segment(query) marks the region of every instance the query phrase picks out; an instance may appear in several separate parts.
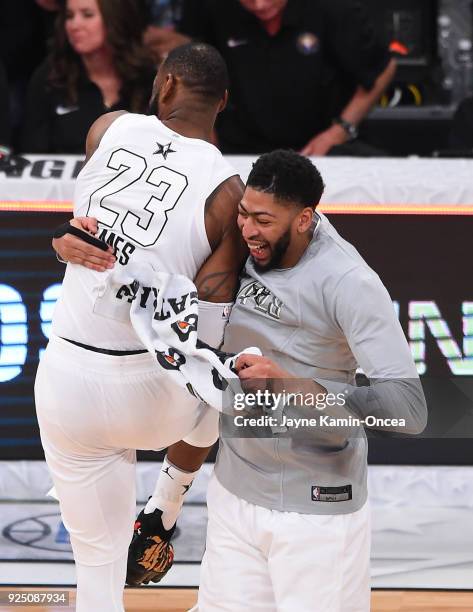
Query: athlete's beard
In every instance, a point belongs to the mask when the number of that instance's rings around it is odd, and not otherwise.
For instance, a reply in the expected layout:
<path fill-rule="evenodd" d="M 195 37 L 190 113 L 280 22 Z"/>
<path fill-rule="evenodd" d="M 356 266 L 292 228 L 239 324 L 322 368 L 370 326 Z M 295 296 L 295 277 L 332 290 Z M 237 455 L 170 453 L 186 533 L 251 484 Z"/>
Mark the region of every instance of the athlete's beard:
<path fill-rule="evenodd" d="M 259 264 L 253 257 L 251 257 L 255 270 L 259 273 L 263 273 L 280 267 L 280 263 L 283 257 L 286 252 L 290 242 L 290 229 L 288 229 L 274 244 L 271 248 L 272 253 L 271 257 L 267 263 L 263 265 Z"/>

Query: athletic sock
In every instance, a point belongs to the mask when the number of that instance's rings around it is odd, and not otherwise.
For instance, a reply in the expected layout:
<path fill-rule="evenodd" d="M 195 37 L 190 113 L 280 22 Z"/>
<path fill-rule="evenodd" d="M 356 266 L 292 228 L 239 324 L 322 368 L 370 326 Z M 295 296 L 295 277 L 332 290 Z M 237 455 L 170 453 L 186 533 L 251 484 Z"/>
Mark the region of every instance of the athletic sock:
<path fill-rule="evenodd" d="M 163 462 L 161 470 L 155 489 L 144 510 L 145 515 L 151 513 L 157 508 L 162 511 L 162 520 L 164 528 L 168 530 L 174 525 L 181 510 L 185 495 L 191 486 L 197 472 L 186 472 L 176 467 L 168 461 L 166 456 Z"/>

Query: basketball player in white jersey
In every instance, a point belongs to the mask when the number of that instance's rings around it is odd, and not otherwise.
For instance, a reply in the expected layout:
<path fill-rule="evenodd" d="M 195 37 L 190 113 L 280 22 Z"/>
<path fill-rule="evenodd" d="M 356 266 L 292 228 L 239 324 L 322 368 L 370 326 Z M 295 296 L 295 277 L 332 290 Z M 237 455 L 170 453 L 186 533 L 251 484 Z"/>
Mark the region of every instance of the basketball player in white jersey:
<path fill-rule="evenodd" d="M 186 275 L 196 283 L 201 301 L 199 307 L 199 337 L 209 344 L 219 346 L 246 250 L 236 225 L 237 206 L 243 192 L 241 180 L 210 141 L 215 119 L 226 103 L 228 78 L 224 61 L 214 48 L 201 44 L 190 44 L 172 51 L 159 69 L 154 85 L 153 102 L 157 115 L 147 116 L 118 112 L 105 114 L 92 125 L 86 141 L 86 163 L 78 177 L 74 196 L 74 215 L 95 217 L 98 221 L 98 237 L 109 244 L 112 252 L 103 254 L 106 265 L 92 265 L 93 270 L 71 263 L 67 266 L 62 293 L 55 310 L 50 341 L 39 366 L 35 386 L 36 405 L 44 451 L 60 502 L 63 522 L 70 533 L 77 573 L 77 612 L 121 612 L 128 548 L 132 536 L 135 513 L 135 449 L 160 449 L 171 446 L 168 456 L 173 478 L 185 491 L 218 434 L 216 411 L 199 409 L 197 399 L 164 383 L 157 370 L 154 357 L 145 350 L 130 324 L 94 314 L 94 300 L 107 272 L 97 271 L 113 264 L 126 267 L 129 262 L 151 264 L 161 271 Z M 179 465 L 172 465 L 173 447 L 179 451 Z M 191 449 L 192 460 L 186 464 L 186 448 Z"/>

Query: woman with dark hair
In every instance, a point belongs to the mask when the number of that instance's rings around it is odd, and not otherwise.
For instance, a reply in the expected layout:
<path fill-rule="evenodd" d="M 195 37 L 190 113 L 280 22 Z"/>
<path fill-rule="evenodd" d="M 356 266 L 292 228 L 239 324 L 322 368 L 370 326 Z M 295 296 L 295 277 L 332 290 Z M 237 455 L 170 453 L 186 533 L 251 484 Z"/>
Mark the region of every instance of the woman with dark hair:
<path fill-rule="evenodd" d="M 138 0 L 64 0 L 59 11 L 51 52 L 46 60 L 35 72 L 30 83 L 21 147 L 24 152 L 82 153 L 86 135 L 91 124 L 104 112 L 121 109 L 141 113 L 146 111 L 156 69 L 148 52 L 142 43 L 143 31 L 146 25 L 144 3 Z"/>

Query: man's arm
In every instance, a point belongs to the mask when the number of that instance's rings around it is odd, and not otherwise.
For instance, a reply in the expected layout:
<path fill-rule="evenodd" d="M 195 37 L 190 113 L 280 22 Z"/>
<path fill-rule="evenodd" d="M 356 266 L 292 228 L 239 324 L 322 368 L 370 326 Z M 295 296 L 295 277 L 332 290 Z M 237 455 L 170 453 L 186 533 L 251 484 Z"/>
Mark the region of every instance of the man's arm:
<path fill-rule="evenodd" d="M 116 259 L 113 254 L 113 250 L 111 246 L 107 251 L 103 251 L 66 232 L 64 236 L 52 239 L 52 246 L 61 261 L 75 263 L 100 272 L 113 267 Z M 128 111 L 114 111 L 100 116 L 91 126 L 86 138 L 86 156 L 84 164 L 86 164 L 98 147 L 106 131 L 115 120 Z M 97 223 L 95 219 L 86 217 L 79 217 L 69 221 L 75 227 L 93 235 L 97 233 Z"/>
<path fill-rule="evenodd" d="M 356 388 L 346 397 L 346 406 L 348 410 L 363 419 L 370 416 L 380 419 L 405 419 L 405 426 L 387 425 L 376 426 L 375 429 L 410 434 L 419 434 L 425 429 L 427 422 L 427 407 L 421 383 L 406 339 L 394 310 L 391 298 L 378 277 L 372 271 L 360 274 L 354 271 L 343 278 L 334 292 L 333 299 L 333 309 L 335 318 L 345 335 L 351 350 L 357 362 L 370 382 L 370 386 Z M 318 381 L 330 391 L 337 393 L 344 384 L 325 381 Z"/>
<path fill-rule="evenodd" d="M 113 268 L 116 260 L 112 247 L 108 245 L 108 250 L 104 251 L 88 243 L 76 236 L 69 233 L 67 233 L 59 238 L 52 238 L 52 246 L 59 260 L 63 263 L 71 262 L 91 269 L 100 272 Z M 69 223 L 78 229 L 95 236 L 98 230 L 97 219 L 86 217 L 78 217 L 70 220 Z"/>
<path fill-rule="evenodd" d="M 220 303 L 233 301 L 238 282 L 238 277 L 247 256 L 247 249 L 237 225 L 238 206 L 244 190 L 244 186 L 239 176 L 233 176 L 222 183 L 209 197 L 206 202 L 205 221 L 207 234 L 212 252 L 197 274 L 194 280 L 201 300 Z M 52 245 L 57 254 L 65 261 L 78 264 L 97 271 L 103 271 L 113 267 L 115 260 L 111 246 L 107 253 L 69 233 L 60 238 L 53 240 Z M 78 217 L 71 221 L 74 226 L 93 234 L 97 233 L 97 223 L 95 219 L 86 217 Z"/>
<path fill-rule="evenodd" d="M 220 185 L 207 200 L 205 214 L 205 226 L 212 252 L 195 277 L 194 282 L 198 290 L 199 300 L 221 303 L 233 301 L 238 284 L 239 275 L 248 254 L 246 245 L 237 226 L 238 206 L 244 191 L 244 186 L 239 176 L 233 176 Z"/>
<path fill-rule="evenodd" d="M 127 113 L 127 111 L 121 110 L 108 113 L 101 116 L 93 123 L 88 132 L 86 139 L 86 158 L 84 164 L 87 162 L 98 147 L 105 133 L 112 123 L 119 117 Z"/>
<path fill-rule="evenodd" d="M 353 96 L 342 111 L 340 117 L 344 120 L 353 125 L 358 126 L 381 96 L 392 80 L 396 70 L 396 64 L 394 59 L 391 59 L 386 67 L 376 80 L 374 85 L 371 89 L 367 90 L 360 86 L 358 86 Z M 338 124 L 334 124 L 326 130 L 318 134 L 308 142 L 301 152 L 301 154 L 311 156 L 323 156 L 334 146 L 343 144 L 347 142 L 349 138 L 348 134 L 342 126 Z"/>
<path fill-rule="evenodd" d="M 366 6 L 357 0 L 330 0 L 330 2 L 323 2 L 327 34 L 323 42 L 323 52 L 330 64 L 336 69 L 339 80 L 352 83 L 354 93 L 343 109 L 337 108 L 336 113 L 346 121 L 357 126 L 377 101 L 394 76 L 396 66 L 385 44 L 380 39 L 372 21 L 371 16 Z M 340 125 L 334 125 L 318 135 L 308 135 L 311 139 L 301 153 L 309 155 L 325 155 L 333 146 L 345 143 L 349 136 Z M 336 119 L 335 113 L 331 118 Z"/>
<path fill-rule="evenodd" d="M 357 362 L 370 381 L 370 386 L 358 387 L 341 382 L 317 378 L 315 382 L 292 377 L 268 358 L 242 354 L 236 364 L 239 377 L 245 382 L 254 379 L 258 384 L 270 378 L 274 389 L 281 391 L 278 379 L 283 382 L 282 387 L 286 393 L 319 394 L 322 400 L 327 392 L 342 399 L 335 404 L 327 404 L 320 414 L 338 418 L 346 418 L 351 415 L 363 420 L 370 416 L 380 420 L 375 425 L 366 425 L 373 429 L 404 434 L 420 434 L 427 424 L 427 407 L 423 391 L 409 347 L 394 310 L 390 296 L 378 277 L 372 271 L 360 272 L 355 270 L 348 273 L 333 290 L 327 292 L 334 318 L 344 335 Z M 340 446 L 350 434 L 351 427 L 326 427 L 313 429 L 310 433 L 318 442 L 329 443 L 334 447 Z M 309 417 L 312 410 L 303 405 L 289 408 L 286 412 L 287 416 Z"/>

